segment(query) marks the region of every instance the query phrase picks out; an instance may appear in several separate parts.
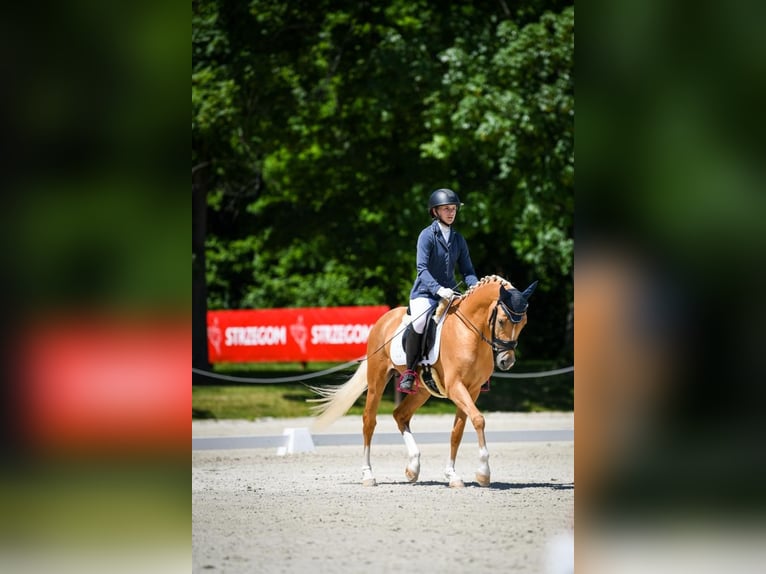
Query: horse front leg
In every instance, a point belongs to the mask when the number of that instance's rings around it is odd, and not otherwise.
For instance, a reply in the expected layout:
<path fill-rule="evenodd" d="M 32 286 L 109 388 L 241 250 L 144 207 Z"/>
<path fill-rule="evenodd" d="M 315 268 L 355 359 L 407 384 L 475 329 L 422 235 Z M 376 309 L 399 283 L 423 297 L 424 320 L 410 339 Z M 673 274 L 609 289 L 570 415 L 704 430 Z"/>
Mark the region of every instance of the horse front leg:
<path fill-rule="evenodd" d="M 410 427 L 410 421 L 416 410 L 430 398 L 430 394 L 422 386 L 417 394 L 408 394 L 394 411 L 393 416 L 402 435 L 407 449 L 408 457 L 408 461 L 405 471 L 405 475 L 410 483 L 418 480 L 420 469 L 420 451 Z"/>
<path fill-rule="evenodd" d="M 372 435 L 376 422 L 373 414 L 373 419 L 368 428 L 368 421 L 366 417 L 364 423 L 364 444 L 363 455 L 362 478 L 362 486 L 377 486 L 377 483 L 372 471 L 370 451 Z"/>
<path fill-rule="evenodd" d="M 450 442 L 450 457 L 445 472 L 445 477 L 448 482 L 450 488 L 461 488 L 465 486 L 461 477 L 456 473 L 455 466 L 457 454 L 464 432 L 466 420 L 466 413 L 458 408 L 453 425 Z"/>
<path fill-rule="evenodd" d="M 484 429 L 485 429 L 485 421 L 484 417 L 475 405 L 474 400 L 469 393 L 465 386 L 461 382 L 456 384 L 452 387 L 450 398 L 456 405 L 461 410 L 466 414 L 463 415 L 469 417 L 472 423 L 476 432 L 479 446 L 479 466 L 476 472 L 476 479 L 480 486 L 489 486 L 490 482 L 489 453 L 487 448 Z"/>
<path fill-rule="evenodd" d="M 379 372 L 382 368 L 376 365 L 377 371 L 368 368 L 368 388 L 364 411 L 362 416 L 363 426 L 363 447 L 362 486 L 377 486 L 377 482 L 372 471 L 371 464 L 371 445 L 372 439 L 377 423 L 377 413 L 384 389 L 388 383 L 393 377 L 386 379 L 384 374 Z M 370 385 L 369 381 L 374 381 L 375 384 Z M 377 381 L 383 381 L 382 387 Z M 370 374 L 371 371 L 375 376 L 371 377 Z"/>
<path fill-rule="evenodd" d="M 362 486 L 377 486 L 377 483 L 372 471 L 370 459 L 370 445 L 365 443 L 363 458 L 364 456 L 364 461 L 362 469 Z"/>

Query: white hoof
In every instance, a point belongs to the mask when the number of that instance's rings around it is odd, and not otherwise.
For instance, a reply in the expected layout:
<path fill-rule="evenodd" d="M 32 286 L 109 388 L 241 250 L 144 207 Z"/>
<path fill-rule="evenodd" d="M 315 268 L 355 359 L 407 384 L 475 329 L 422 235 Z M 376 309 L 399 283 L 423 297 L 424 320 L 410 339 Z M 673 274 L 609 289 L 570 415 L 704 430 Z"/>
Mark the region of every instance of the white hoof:
<path fill-rule="evenodd" d="M 448 467 L 445 471 L 445 477 L 447 480 L 450 488 L 463 488 L 465 485 L 461 477 L 455 472 L 454 468 Z"/>
<path fill-rule="evenodd" d="M 476 479 L 479 485 L 483 487 L 486 487 L 490 485 L 490 477 L 491 476 L 478 473 L 476 475 Z"/>
<path fill-rule="evenodd" d="M 419 453 L 410 456 L 409 462 L 405 469 L 405 474 L 409 482 L 414 482 L 418 479 L 420 471 L 420 454 Z"/>
<path fill-rule="evenodd" d="M 372 472 L 371 467 L 367 466 L 362 469 L 363 472 L 362 483 L 363 486 L 377 486 L 377 483 Z"/>

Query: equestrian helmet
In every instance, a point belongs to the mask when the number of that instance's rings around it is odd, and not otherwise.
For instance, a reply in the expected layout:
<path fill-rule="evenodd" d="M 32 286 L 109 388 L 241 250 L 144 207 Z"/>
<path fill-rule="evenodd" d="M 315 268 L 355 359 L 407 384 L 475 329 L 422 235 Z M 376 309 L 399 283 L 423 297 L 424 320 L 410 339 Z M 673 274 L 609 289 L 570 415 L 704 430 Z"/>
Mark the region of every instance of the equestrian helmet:
<path fill-rule="evenodd" d="M 432 215 L 432 210 L 436 207 L 455 204 L 458 210 L 464 205 L 460 200 L 458 196 L 453 190 L 442 188 L 434 191 L 430 196 L 428 208 L 429 215 Z"/>

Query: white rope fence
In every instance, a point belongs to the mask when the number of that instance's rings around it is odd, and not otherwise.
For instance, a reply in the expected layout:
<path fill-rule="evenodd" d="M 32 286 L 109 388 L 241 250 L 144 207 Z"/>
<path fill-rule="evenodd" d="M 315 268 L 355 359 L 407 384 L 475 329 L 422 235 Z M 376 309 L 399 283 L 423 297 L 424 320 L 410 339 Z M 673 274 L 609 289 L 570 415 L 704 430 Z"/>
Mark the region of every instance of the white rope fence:
<path fill-rule="evenodd" d="M 349 368 L 351 366 L 358 364 L 360 360 L 354 360 L 325 370 L 303 375 L 284 377 L 264 378 L 246 377 L 230 376 L 203 370 L 202 369 L 192 368 L 193 373 L 206 376 L 210 378 L 234 382 L 255 383 L 280 383 L 297 382 L 320 377 Z"/>
<path fill-rule="evenodd" d="M 567 367 L 546 371 L 530 373 L 516 373 L 494 372 L 491 377 L 508 378 L 534 378 L 552 376 L 573 372 L 574 372 L 574 366 Z"/>
<path fill-rule="evenodd" d="M 248 383 L 264 383 L 268 384 L 298 382 L 324 376 L 329 374 L 347 369 L 358 364 L 361 360 L 354 360 L 325 370 L 303 375 L 284 377 L 263 378 L 232 376 L 213 372 L 195 368 L 191 368 L 193 373 L 215 379 L 233 382 Z M 575 371 L 573 366 L 552 370 L 529 373 L 506 373 L 496 372 L 492 374 L 492 377 L 505 378 L 515 378 L 519 379 L 528 378 L 539 378 L 559 375 Z"/>

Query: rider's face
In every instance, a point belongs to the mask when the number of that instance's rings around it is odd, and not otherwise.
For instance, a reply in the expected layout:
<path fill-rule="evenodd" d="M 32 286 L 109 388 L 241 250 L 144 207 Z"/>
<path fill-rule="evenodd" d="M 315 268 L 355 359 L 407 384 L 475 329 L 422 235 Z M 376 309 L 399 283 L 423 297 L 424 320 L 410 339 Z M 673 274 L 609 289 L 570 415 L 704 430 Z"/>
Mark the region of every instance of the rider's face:
<path fill-rule="evenodd" d="M 453 204 L 451 205 L 446 205 L 440 206 L 436 208 L 438 214 L 441 220 L 447 224 L 451 224 L 454 220 L 456 216 L 457 212 L 457 206 Z"/>

